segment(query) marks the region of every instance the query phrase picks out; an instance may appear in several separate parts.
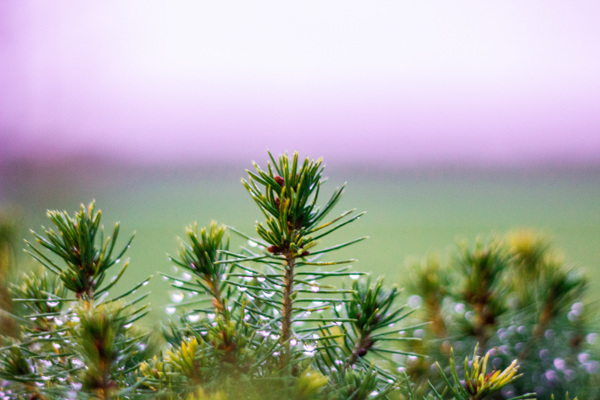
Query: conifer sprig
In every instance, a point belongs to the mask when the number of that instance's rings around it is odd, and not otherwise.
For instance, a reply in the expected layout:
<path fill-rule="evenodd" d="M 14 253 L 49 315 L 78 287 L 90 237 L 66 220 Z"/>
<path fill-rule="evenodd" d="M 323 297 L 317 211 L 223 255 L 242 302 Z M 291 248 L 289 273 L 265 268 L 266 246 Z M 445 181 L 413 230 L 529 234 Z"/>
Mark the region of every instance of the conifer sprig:
<path fill-rule="evenodd" d="M 57 256 L 64 262 L 65 266 L 60 266 L 44 254 L 30 242 L 26 241 L 28 253 L 50 271 L 58 275 L 63 282 L 66 288 L 74 292 L 77 298 L 92 300 L 105 290 L 100 288 L 106 276 L 107 270 L 119 262 L 133 240 L 133 234 L 122 250 L 113 258 L 113 254 L 120 228 L 120 223 L 115 224 L 112 238 L 103 239 L 103 229 L 101 225 L 101 211 L 94 212 L 95 204 L 93 201 L 87 208 L 83 205 L 78 213 L 74 217 L 70 217 L 66 211 L 48 211 L 48 217 L 58 231 L 43 227 L 44 236 L 32 231 L 38 243 Z M 129 263 L 125 263 L 113 282 L 108 285 L 113 286 L 127 268 Z"/>
<path fill-rule="evenodd" d="M 294 317 L 294 301 L 298 293 L 315 292 L 336 294 L 341 292 L 334 289 L 323 288 L 317 283 L 298 281 L 296 269 L 308 265 L 336 265 L 344 261 L 322 263 L 315 260 L 306 260 L 312 248 L 317 245 L 317 240 L 344 225 L 357 219 L 358 217 L 340 223 L 352 210 L 327 223 L 321 223 L 340 199 L 344 186 L 336 190 L 322 208 L 318 203 L 323 171 L 322 160 L 313 161 L 307 158 L 300 165 L 297 151 L 291 160 L 285 153 L 277 160 L 269 153 L 270 160 L 265 171 L 254 162 L 256 173 L 248 171 L 249 179 L 241 181 L 266 218 L 265 224 L 258 222 L 256 226 L 258 235 L 265 243 L 266 250 L 276 260 L 271 264 L 272 268 L 283 267 L 283 274 L 272 279 L 273 289 L 281 294 L 281 331 L 280 342 L 283 347 L 281 358 L 282 366 L 288 364 L 291 356 L 290 341 L 293 335 L 292 322 L 301 320 Z M 329 248 L 325 252 L 344 247 L 361 239 L 349 243 Z M 316 236 L 313 234 L 327 228 L 327 231 Z M 235 262 L 243 262 L 245 257 L 239 257 Z M 309 288 L 303 290 L 302 285 L 309 283 Z M 327 276 L 321 273 L 320 277 Z M 310 321 L 304 317 L 305 322 Z"/>
<path fill-rule="evenodd" d="M 188 241 L 181 241 L 179 253 L 179 258 L 170 257 L 171 261 L 177 266 L 190 273 L 197 278 L 188 283 L 173 277 L 174 287 L 180 289 L 202 292 L 212 296 L 214 305 L 217 311 L 228 318 L 228 310 L 224 298 L 224 292 L 226 283 L 225 279 L 230 267 L 219 262 L 226 260 L 226 256 L 229 245 L 229 237 L 225 238 L 226 231 L 224 226 L 219 227 L 216 222 L 212 222 L 209 228 L 203 228 L 199 231 L 196 224 L 187 228 L 186 232 Z M 187 289 L 182 287 L 187 285 Z"/>
<path fill-rule="evenodd" d="M 520 377 L 517 373 L 519 367 L 515 359 L 505 370 L 497 370 L 487 371 L 487 367 L 490 356 L 489 352 L 482 357 L 478 355 L 478 348 L 476 345 L 472 359 L 465 358 L 463 370 L 464 372 L 464 379 L 459 378 L 459 373 L 455 361 L 452 349 L 449 361 L 452 383 L 447 377 L 439 363 L 436 363 L 436 367 L 450 390 L 450 392 L 455 400 L 476 400 L 489 398 L 493 393 L 498 391 Z M 511 397 L 506 400 L 529 399 L 535 399 L 535 393 L 529 393 L 519 396 Z M 444 399 L 432 385 L 433 390 L 436 394 L 438 399 Z"/>
<path fill-rule="evenodd" d="M 100 212 L 95 212 L 93 201 L 86 210 L 84 205 L 72 218 L 65 212 L 49 211 L 48 216 L 56 230 L 44 228 L 44 236 L 33 232 L 38 243 L 53 254 L 52 258 L 31 243 L 26 242 L 28 253 L 46 268 L 42 274 L 25 275 L 20 283 L 12 287 L 15 304 L 22 304 L 23 315 L 15 317 L 22 321 L 22 335 L 11 347 L 0 350 L 10 352 L 9 363 L 0 365 L 0 375 L 25 364 L 19 362 L 21 356 L 27 359 L 28 372 L 5 379 L 22 384 L 13 388 L 37 399 L 70 398 L 77 392 L 77 398 L 110 399 L 135 390 L 136 384 L 132 371 L 137 369 L 146 352 L 149 333 L 132 327 L 134 323 L 148 313 L 147 305 L 140 304 L 148 294 L 143 294 L 127 303 L 126 298 L 149 281 L 145 279 L 120 295 L 108 299 L 108 290 L 117 283 L 127 268 L 127 262 L 110 281 L 103 285 L 109 269 L 118 263 L 131 243 L 132 237 L 117 255 L 113 257 L 120 224 L 115 225 L 112 238 L 104 240 Z"/>

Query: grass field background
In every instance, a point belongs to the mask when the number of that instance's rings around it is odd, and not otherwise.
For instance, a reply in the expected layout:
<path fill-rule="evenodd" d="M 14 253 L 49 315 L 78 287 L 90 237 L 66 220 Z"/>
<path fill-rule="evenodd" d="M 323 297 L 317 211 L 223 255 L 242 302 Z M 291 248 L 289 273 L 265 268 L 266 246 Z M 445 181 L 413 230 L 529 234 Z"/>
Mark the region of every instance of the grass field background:
<path fill-rule="evenodd" d="M 333 216 L 351 208 L 368 212 L 360 220 L 334 233 L 324 245 L 338 243 L 365 235 L 371 238 L 339 253 L 336 258 L 357 258 L 354 268 L 385 276 L 388 282 L 404 286 L 410 264 L 434 253 L 447 254 L 461 238 L 473 244 L 476 237 L 487 237 L 520 228 L 533 228 L 547 235 L 554 245 L 563 252 L 565 261 L 588 272 L 592 282 L 591 299 L 599 299 L 600 281 L 600 169 L 558 169 L 554 168 L 485 170 L 445 169 L 417 169 L 392 171 L 332 167 L 325 170 L 329 179 L 324 188 L 327 195 L 340 185 L 348 181 L 346 192 Z M 45 209 L 63 209 L 73 213 L 81 203 L 89 203 L 93 198 L 102 213 L 106 230 L 112 232 L 113 222 L 120 221 L 122 225 L 120 243 L 124 244 L 126 236 L 136 231 L 136 237 L 128 254 L 131 264 L 117 293 L 150 275 L 155 276 L 146 288 L 151 291 L 152 319 L 146 319 L 150 323 L 165 316 L 164 308 L 173 290 L 157 272 L 174 272 L 166 254 L 177 254 L 177 236 L 183 236 L 186 226 L 196 221 L 202 226 L 215 220 L 253 235 L 255 221 L 262 216 L 239 181 L 245 176 L 244 167 L 176 168 L 146 168 L 75 162 L 49 167 L 18 165 L 3 168 L 0 206 L 20 219 L 23 238 L 31 238 L 28 228 L 39 230 L 40 225 L 47 224 Z M 29 268 L 34 264 L 23 256 L 19 265 Z M 232 247 L 238 247 L 243 241 L 233 236 Z"/>

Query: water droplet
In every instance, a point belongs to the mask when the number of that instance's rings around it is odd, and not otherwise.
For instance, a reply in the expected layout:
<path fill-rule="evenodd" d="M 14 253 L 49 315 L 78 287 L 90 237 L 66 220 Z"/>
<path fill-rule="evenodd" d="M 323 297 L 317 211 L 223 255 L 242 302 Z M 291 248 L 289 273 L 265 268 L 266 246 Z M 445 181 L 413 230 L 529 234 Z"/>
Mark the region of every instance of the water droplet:
<path fill-rule="evenodd" d="M 247 240 L 249 241 L 247 242 L 250 247 L 257 247 L 258 245 L 259 244 L 251 240 Z"/>
<path fill-rule="evenodd" d="M 47 305 L 50 307 L 55 307 L 60 304 L 58 303 L 60 302 L 52 301 L 47 301 Z"/>
<path fill-rule="evenodd" d="M 515 348 L 517 351 L 521 351 L 524 347 L 526 345 L 522 342 L 518 342 L 515 346 Z"/>
<path fill-rule="evenodd" d="M 290 341 L 290 345 L 292 346 L 296 346 L 298 342 L 296 339 L 291 339 Z"/>
<path fill-rule="evenodd" d="M 558 370 L 563 370 L 565 367 L 565 361 L 561 358 L 555 358 L 553 362 L 554 367 Z"/>
<path fill-rule="evenodd" d="M 586 336 L 586 341 L 590 344 L 594 344 L 596 342 L 597 338 L 597 334 L 595 333 L 591 333 Z"/>
<path fill-rule="evenodd" d="M 303 347 L 305 351 L 309 352 L 313 352 L 316 348 L 316 344 L 308 343 L 304 343 Z"/>
<path fill-rule="evenodd" d="M 192 322 L 196 322 L 200 319 L 200 315 L 198 314 L 191 314 L 187 316 L 188 321 Z"/>
<path fill-rule="evenodd" d="M 127 329 L 131 328 L 133 325 L 133 323 L 130 323 L 123 326 L 125 327 L 123 328 Z"/>
<path fill-rule="evenodd" d="M 145 281 L 142 285 L 143 286 L 145 286 L 149 284 L 149 281 Z"/>
<path fill-rule="evenodd" d="M 335 310 L 339 312 L 340 311 L 342 310 L 343 306 L 343 304 L 340 304 L 335 306 Z"/>
<path fill-rule="evenodd" d="M 275 291 L 269 292 L 267 292 L 263 291 L 262 293 L 265 297 L 270 298 L 275 294 Z"/>
<path fill-rule="evenodd" d="M 122 259 L 117 259 L 116 261 L 115 259 L 115 264 L 119 264 L 121 260 Z"/>
<path fill-rule="evenodd" d="M 162 279 L 166 281 L 169 279 L 167 276 L 162 276 Z"/>
<path fill-rule="evenodd" d="M 61 326 L 65 323 L 64 322 L 62 319 L 58 318 L 56 318 L 55 321 L 55 325 L 57 326 Z"/>
<path fill-rule="evenodd" d="M 374 391 L 370 393 L 370 396 L 373 397 L 378 395 L 379 393 L 378 391 Z"/>
<path fill-rule="evenodd" d="M 74 322 L 79 322 L 80 320 L 80 318 L 76 316 L 72 316 L 74 317 L 71 317 L 71 320 Z"/>
<path fill-rule="evenodd" d="M 176 309 L 177 308 L 173 307 L 169 306 L 170 307 L 166 307 L 166 313 L 170 315 L 175 313 Z"/>
<path fill-rule="evenodd" d="M 189 281 L 191 279 L 192 275 L 185 272 L 183 273 L 182 274 L 182 279 L 185 281 Z"/>
<path fill-rule="evenodd" d="M 545 372 L 544 377 L 549 381 L 553 381 L 557 379 L 557 376 L 556 371 L 550 369 Z"/>
<path fill-rule="evenodd" d="M 578 358 L 578 361 L 583 364 L 584 363 L 586 363 L 589 359 L 589 354 L 584 352 L 582 353 L 580 353 L 577 358 Z"/>
<path fill-rule="evenodd" d="M 214 320 L 216 316 L 216 314 L 212 313 L 208 313 L 210 314 L 206 314 L 207 318 L 210 320 Z"/>
<path fill-rule="evenodd" d="M 180 303 L 184 298 L 184 297 L 183 293 L 180 292 L 176 292 L 171 295 L 171 300 L 176 303 Z"/>
<path fill-rule="evenodd" d="M 248 291 L 247 290 L 247 288 L 245 287 L 239 287 L 238 290 L 242 292 Z"/>
<path fill-rule="evenodd" d="M 320 288 L 318 285 L 314 284 L 313 284 L 310 288 L 311 291 L 315 293 L 319 292 Z"/>
<path fill-rule="evenodd" d="M 183 282 L 176 280 L 173 282 L 174 286 L 180 287 L 184 285 Z"/>
<path fill-rule="evenodd" d="M 595 374 L 599 367 L 599 362 L 594 360 L 585 364 L 585 367 L 586 371 L 590 374 Z"/>
<path fill-rule="evenodd" d="M 420 296 L 416 295 L 413 295 L 408 298 L 408 304 L 411 308 L 416 309 L 420 308 L 422 304 L 422 299 Z"/>
<path fill-rule="evenodd" d="M 266 278 L 261 276 L 260 276 L 256 278 L 258 282 L 262 283 L 265 282 Z"/>
<path fill-rule="evenodd" d="M 350 279 L 354 280 L 359 279 L 360 275 L 356 274 L 352 274 L 348 276 L 350 277 Z"/>

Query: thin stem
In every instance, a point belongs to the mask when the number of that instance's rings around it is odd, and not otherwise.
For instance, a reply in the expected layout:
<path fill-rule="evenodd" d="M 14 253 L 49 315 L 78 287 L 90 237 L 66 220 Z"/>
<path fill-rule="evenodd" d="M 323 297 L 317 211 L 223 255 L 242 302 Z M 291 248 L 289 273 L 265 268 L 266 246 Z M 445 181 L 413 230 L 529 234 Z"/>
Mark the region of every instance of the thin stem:
<path fill-rule="evenodd" d="M 489 339 L 489 335 L 487 334 L 486 329 L 489 325 L 487 322 L 488 316 L 485 310 L 485 303 L 477 303 L 474 305 L 475 315 L 475 322 L 474 331 L 477 342 L 479 345 L 478 351 L 478 355 L 482 356 L 486 351 L 486 346 Z"/>
<path fill-rule="evenodd" d="M 369 349 L 372 345 L 372 341 L 368 332 L 361 332 L 360 337 L 357 341 L 355 345 L 351 355 L 347 358 L 344 364 L 344 370 L 350 367 L 357 362 L 360 357 L 364 357 Z"/>
<path fill-rule="evenodd" d="M 285 256 L 286 264 L 284 272 L 283 304 L 282 307 L 282 330 L 280 342 L 284 349 L 281 356 L 280 363 L 283 368 L 289 362 L 290 352 L 291 329 L 293 314 L 293 301 L 291 297 L 294 285 L 294 270 L 296 261 L 296 257 L 293 256 L 291 250 Z"/>
<path fill-rule="evenodd" d="M 219 282 L 214 280 L 209 277 L 206 277 L 206 280 L 212 292 L 214 299 L 213 303 L 217 311 L 221 313 L 227 322 L 229 322 L 229 314 L 227 309 L 223 300 Z"/>

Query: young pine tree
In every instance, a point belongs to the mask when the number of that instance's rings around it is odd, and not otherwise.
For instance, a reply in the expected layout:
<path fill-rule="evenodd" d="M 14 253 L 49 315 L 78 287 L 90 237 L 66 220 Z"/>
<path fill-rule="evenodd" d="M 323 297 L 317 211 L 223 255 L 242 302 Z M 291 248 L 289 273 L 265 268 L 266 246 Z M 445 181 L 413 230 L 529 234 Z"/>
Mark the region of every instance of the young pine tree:
<path fill-rule="evenodd" d="M 411 311 L 398 303 L 399 291 L 396 287 L 386 288 L 381 278 L 372 281 L 350 267 L 353 261 L 330 258 L 336 251 L 363 241 L 365 237 L 324 247 L 321 240 L 334 236 L 337 230 L 361 218 L 352 210 L 336 215 L 332 213 L 344 190 L 343 186 L 324 199 L 321 191 L 324 167 L 321 160 L 300 160 L 297 153 L 290 158 L 285 154 L 275 159 L 271 154 L 265 170 L 256 164 L 242 183 L 265 218 L 256 224 L 256 235 L 250 235 L 213 223 L 207 227 L 189 226 L 177 255 L 170 257 L 177 273 L 166 276 L 175 290 L 167 313 L 177 316 L 163 331 L 166 346 L 154 353 L 148 344 L 149 332 L 134 324 L 147 313 L 146 295 L 134 295 L 148 280 L 136 283 L 123 294 L 110 296 L 130 264 L 120 262 L 132 240 L 118 247 L 119 224 L 105 239 L 100 214 L 93 203 L 71 216 L 66 212 L 49 211 L 48 216 L 53 227 L 34 234 L 37 244 L 26 242 L 28 253 L 44 267 L 44 273 L 25 275 L 13 289 L 13 303 L 22 305 L 10 318 L 21 329 L 9 335 L 2 331 L 0 354 L 0 396 L 10 399 L 127 399 L 136 398 L 167 399 L 328 399 L 351 400 L 419 398 L 404 374 L 399 373 L 399 357 L 425 356 L 399 346 L 417 339 L 398 335 L 400 330 L 409 332 L 417 327 L 403 324 Z M 451 370 L 453 381 L 445 379 L 445 390 L 435 386 L 425 396 L 431 398 L 480 399 L 514 381 L 516 369 L 514 362 L 503 371 L 486 374 L 487 355 L 482 363 L 477 353 L 471 361 L 479 367 L 463 371 L 468 384 L 463 385 L 456 367 Z M 482 305 L 477 315 L 483 325 L 474 331 L 484 344 L 491 342 L 489 313 L 498 313 L 502 308 L 485 309 L 492 299 L 482 295 L 482 287 L 475 279 L 464 283 L 473 305 Z M 236 250 L 230 249 L 228 231 L 243 238 L 248 244 Z M 429 285 L 438 291 L 431 303 L 432 311 L 444 308 L 432 302 L 444 295 L 442 282 Z M 447 332 L 443 317 L 434 320 L 439 332 Z M 481 279 L 491 282 L 498 276 L 482 271 Z M 556 310 L 548 305 L 540 314 L 553 317 Z M 562 305 L 567 299 L 557 294 L 551 297 Z M 482 259 L 476 264 L 496 265 Z M 539 329 L 547 329 L 542 317 Z"/>

